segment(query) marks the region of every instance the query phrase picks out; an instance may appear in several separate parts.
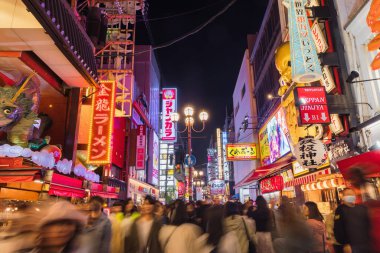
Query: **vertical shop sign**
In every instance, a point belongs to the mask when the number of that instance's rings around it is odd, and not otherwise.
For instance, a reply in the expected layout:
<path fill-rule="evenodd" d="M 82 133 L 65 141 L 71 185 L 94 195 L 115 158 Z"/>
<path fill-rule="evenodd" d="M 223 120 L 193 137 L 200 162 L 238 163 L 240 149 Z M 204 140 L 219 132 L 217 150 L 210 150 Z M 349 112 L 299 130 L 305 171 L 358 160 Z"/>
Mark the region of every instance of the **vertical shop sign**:
<path fill-rule="evenodd" d="M 225 181 L 229 181 L 229 164 L 227 160 L 227 154 L 226 150 L 227 140 L 227 132 L 222 132 L 222 140 L 223 158 L 223 163 L 224 179 Z"/>
<path fill-rule="evenodd" d="M 153 136 L 153 153 L 152 158 L 153 162 L 152 171 L 152 176 L 151 183 L 154 185 L 158 185 L 159 167 L 159 156 L 160 152 L 159 139 L 157 134 L 153 131 L 152 130 Z"/>
<path fill-rule="evenodd" d="M 325 87 L 326 92 L 329 93 L 336 88 L 336 85 L 332 74 L 330 70 L 329 65 L 328 67 L 327 65 L 322 68 L 322 74 L 321 85 Z"/>
<path fill-rule="evenodd" d="M 331 119 L 331 124 L 329 125 L 332 132 L 336 135 L 340 134 L 340 133 L 344 132 L 344 127 L 340 118 L 338 114 L 332 114 L 330 115 Z"/>
<path fill-rule="evenodd" d="M 162 121 L 162 133 L 161 140 L 164 141 L 175 142 L 176 140 L 176 131 L 174 122 L 172 122 L 171 118 L 171 114 L 175 112 L 176 112 L 177 96 L 177 89 L 173 88 L 167 88 L 162 90 L 162 116 L 163 114 Z"/>
<path fill-rule="evenodd" d="M 219 128 L 216 129 L 217 139 L 217 152 L 218 170 L 218 178 L 222 180 L 223 178 L 224 170 L 223 172 L 222 155 L 222 151 L 221 134 L 221 129 Z"/>
<path fill-rule="evenodd" d="M 322 76 L 322 72 L 318 58 L 315 44 L 312 38 L 312 33 L 309 24 L 305 7 L 307 0 L 285 0 L 284 3 L 288 10 L 289 27 L 292 69 L 292 78 L 295 83 L 307 83 L 320 80 Z"/>
<path fill-rule="evenodd" d="M 137 129 L 137 134 L 136 153 L 136 170 L 144 170 L 145 168 L 145 163 L 146 143 L 146 126 L 144 125 L 139 125 Z"/>
<path fill-rule="evenodd" d="M 313 39 L 315 43 L 316 47 L 317 53 L 322 53 L 326 52 L 328 48 L 328 44 L 326 40 L 322 30 L 318 22 L 318 20 L 315 20 L 313 23 L 312 27 L 311 27 Z"/>
<path fill-rule="evenodd" d="M 114 115 L 115 107 L 114 109 L 115 101 L 115 81 L 101 81 L 99 91 L 94 94 L 92 101 L 92 113 L 90 126 L 87 161 L 85 161 L 89 164 L 106 164 L 111 163 L 111 140 L 113 128 Z"/>

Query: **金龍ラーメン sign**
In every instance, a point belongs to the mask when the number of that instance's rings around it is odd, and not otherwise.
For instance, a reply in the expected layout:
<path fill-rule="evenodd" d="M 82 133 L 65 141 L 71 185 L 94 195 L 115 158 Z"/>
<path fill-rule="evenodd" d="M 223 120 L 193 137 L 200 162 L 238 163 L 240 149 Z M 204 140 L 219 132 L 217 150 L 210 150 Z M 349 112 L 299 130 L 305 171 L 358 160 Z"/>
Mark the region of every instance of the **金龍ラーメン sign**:
<path fill-rule="evenodd" d="M 92 104 L 92 114 L 90 126 L 89 139 L 88 149 L 87 164 L 106 164 L 111 162 L 111 140 L 113 128 L 114 109 L 115 99 L 115 81 L 101 81 L 101 85 L 99 91 L 93 95 Z"/>
<path fill-rule="evenodd" d="M 235 144 L 228 144 L 226 145 L 227 161 L 236 161 L 253 160 L 257 159 L 257 151 L 256 144 L 254 143 L 239 143 Z"/>
<path fill-rule="evenodd" d="M 176 112 L 177 94 L 177 90 L 174 88 L 167 88 L 162 90 L 162 115 L 163 113 L 162 122 L 162 127 L 163 129 L 161 139 L 162 141 L 175 142 L 176 140 L 176 133 L 175 124 L 171 119 L 171 114 L 175 112 Z"/>
<path fill-rule="evenodd" d="M 144 170 L 145 168 L 145 163 L 146 143 L 146 126 L 144 125 L 139 125 L 137 129 L 137 133 L 136 150 L 136 170 Z"/>

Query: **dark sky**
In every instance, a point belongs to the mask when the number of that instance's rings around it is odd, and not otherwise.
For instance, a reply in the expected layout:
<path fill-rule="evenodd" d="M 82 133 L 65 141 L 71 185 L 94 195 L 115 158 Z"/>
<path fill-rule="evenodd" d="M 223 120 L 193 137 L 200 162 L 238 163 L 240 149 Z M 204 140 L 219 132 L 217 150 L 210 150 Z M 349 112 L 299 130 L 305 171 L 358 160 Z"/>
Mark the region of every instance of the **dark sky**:
<path fill-rule="evenodd" d="M 232 7 L 201 31 L 171 46 L 155 51 L 161 74 L 163 87 L 177 87 L 179 92 L 179 101 L 178 110 L 183 116 L 183 108 L 187 105 L 192 105 L 196 110 L 196 127 L 200 127 L 198 114 L 202 108 L 208 111 L 210 116 L 205 133 L 195 135 L 208 137 L 203 139 L 193 139 L 193 153 L 197 156 L 198 164 L 203 163 L 207 160 L 206 152 L 211 136 L 215 132 L 217 127 L 222 127 L 224 122 L 226 106 L 232 111 L 232 95 L 244 52 L 247 47 L 247 34 L 253 34 L 259 30 L 268 0 L 238 0 Z M 177 38 L 187 33 L 205 22 L 230 2 L 229 0 L 148 0 L 149 4 L 148 17 L 151 19 L 170 16 L 209 6 L 194 13 L 161 20 L 149 21 L 153 39 L 152 45 L 159 45 Z M 137 34 L 137 43 L 146 41 L 146 35 L 141 32 Z M 143 23 L 138 23 L 138 32 L 142 30 Z M 183 129 L 183 124 L 178 126 Z"/>

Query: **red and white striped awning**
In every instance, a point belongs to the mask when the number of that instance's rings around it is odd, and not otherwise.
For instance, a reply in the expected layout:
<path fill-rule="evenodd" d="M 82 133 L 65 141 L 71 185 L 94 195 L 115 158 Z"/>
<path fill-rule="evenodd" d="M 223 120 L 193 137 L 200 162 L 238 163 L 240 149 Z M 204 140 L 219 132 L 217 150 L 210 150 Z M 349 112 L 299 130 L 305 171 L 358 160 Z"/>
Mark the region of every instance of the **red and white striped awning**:
<path fill-rule="evenodd" d="M 313 182 L 314 182 L 317 180 L 317 176 L 319 175 L 323 175 L 330 174 L 330 170 L 331 169 L 327 168 L 311 174 L 294 179 L 288 182 L 285 182 L 284 185 L 285 189 L 286 188 L 294 186 L 307 184 Z"/>

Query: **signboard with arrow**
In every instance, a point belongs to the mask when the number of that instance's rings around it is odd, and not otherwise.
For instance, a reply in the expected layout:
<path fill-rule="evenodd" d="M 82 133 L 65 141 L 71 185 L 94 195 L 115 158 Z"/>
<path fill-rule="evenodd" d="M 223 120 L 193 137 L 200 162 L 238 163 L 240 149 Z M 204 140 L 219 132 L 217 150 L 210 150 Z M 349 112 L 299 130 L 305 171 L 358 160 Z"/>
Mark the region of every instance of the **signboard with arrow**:
<path fill-rule="evenodd" d="M 297 105 L 299 113 L 299 120 L 301 125 L 316 124 L 328 124 L 331 122 L 327 104 L 326 93 L 325 89 L 322 85 L 317 87 L 297 87 L 295 90 L 296 105 Z"/>

